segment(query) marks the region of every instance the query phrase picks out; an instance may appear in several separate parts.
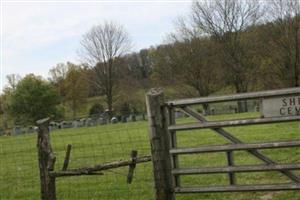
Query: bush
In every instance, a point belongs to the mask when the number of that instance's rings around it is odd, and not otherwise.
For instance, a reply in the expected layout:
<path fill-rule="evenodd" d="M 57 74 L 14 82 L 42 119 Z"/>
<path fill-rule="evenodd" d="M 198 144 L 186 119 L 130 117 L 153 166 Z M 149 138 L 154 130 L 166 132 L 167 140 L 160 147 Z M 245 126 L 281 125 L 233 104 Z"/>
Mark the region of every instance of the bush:
<path fill-rule="evenodd" d="M 101 115 L 104 111 L 104 107 L 100 104 L 99 103 L 95 103 L 90 109 L 89 112 L 89 116 L 97 115 Z"/>

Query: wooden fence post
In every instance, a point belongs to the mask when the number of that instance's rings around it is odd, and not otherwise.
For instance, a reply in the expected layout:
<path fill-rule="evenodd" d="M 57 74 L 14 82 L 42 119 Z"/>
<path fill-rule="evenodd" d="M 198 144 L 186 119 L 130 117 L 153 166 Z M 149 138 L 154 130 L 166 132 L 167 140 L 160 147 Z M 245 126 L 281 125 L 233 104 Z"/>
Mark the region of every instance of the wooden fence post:
<path fill-rule="evenodd" d="M 54 170 L 55 159 L 56 159 L 52 151 L 50 140 L 49 131 L 49 118 L 45 118 L 37 121 L 38 131 L 37 147 L 38 151 L 38 162 L 40 174 L 41 199 L 44 200 L 56 200 L 55 178 L 55 177 L 50 177 L 49 172 Z"/>
<path fill-rule="evenodd" d="M 156 200 L 174 200 L 175 196 L 173 190 L 171 168 L 171 162 L 169 150 L 170 144 L 170 139 L 168 135 L 167 126 L 167 115 L 166 110 L 164 106 L 164 95 L 162 89 L 155 88 L 150 90 L 146 95 L 146 99 L 147 109 L 149 124 L 149 137 L 151 145 L 151 150 L 153 167 L 155 187 L 155 196 Z"/>

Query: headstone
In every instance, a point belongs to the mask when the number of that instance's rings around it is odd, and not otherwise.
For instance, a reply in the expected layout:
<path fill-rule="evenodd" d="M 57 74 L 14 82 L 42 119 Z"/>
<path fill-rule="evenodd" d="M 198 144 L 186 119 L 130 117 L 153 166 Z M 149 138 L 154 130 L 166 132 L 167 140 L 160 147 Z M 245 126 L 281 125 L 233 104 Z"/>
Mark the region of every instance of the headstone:
<path fill-rule="evenodd" d="M 31 134 L 29 133 L 35 133 L 36 132 L 33 126 L 31 126 L 27 128 L 27 133 Z"/>
<path fill-rule="evenodd" d="M 122 116 L 122 123 L 127 123 L 127 117 L 126 116 Z"/>
<path fill-rule="evenodd" d="M 112 117 L 111 122 L 112 124 L 116 124 L 118 121 L 116 117 Z"/>
<path fill-rule="evenodd" d="M 134 123 L 136 120 L 136 115 L 132 115 L 131 118 L 131 119 Z"/>
<path fill-rule="evenodd" d="M 35 132 L 38 132 L 38 128 L 39 127 L 35 126 L 34 127 Z"/>
<path fill-rule="evenodd" d="M 59 127 L 60 129 L 64 129 L 65 127 L 65 121 L 63 121 L 59 123 Z"/>
<path fill-rule="evenodd" d="M 14 135 L 18 135 L 22 134 L 22 130 L 21 127 L 17 126 L 15 126 L 14 128 L 13 126 L 13 132 L 12 130 L 13 134 Z"/>
<path fill-rule="evenodd" d="M 103 125 L 104 123 L 104 119 L 101 117 L 97 119 L 97 124 L 99 125 Z"/>
<path fill-rule="evenodd" d="M 184 116 L 184 114 L 183 113 L 179 111 L 175 111 L 175 118 L 180 118 Z"/>
<path fill-rule="evenodd" d="M 91 118 L 87 118 L 86 121 L 86 126 L 94 126 L 94 120 Z"/>
<path fill-rule="evenodd" d="M 0 136 L 4 135 L 5 133 L 4 129 L 0 128 Z"/>
<path fill-rule="evenodd" d="M 64 129 L 65 128 L 71 128 L 72 126 L 72 122 L 63 121 L 63 123 L 62 121 L 60 125 L 61 127 L 62 128 Z"/>
<path fill-rule="evenodd" d="M 52 121 L 52 122 L 49 123 L 49 131 L 52 131 L 58 129 L 58 124 L 57 123 Z"/>
<path fill-rule="evenodd" d="M 94 126 L 98 125 L 97 120 L 98 119 L 92 118 L 92 126 Z"/>
<path fill-rule="evenodd" d="M 123 117 L 124 116 L 119 115 L 115 118 L 117 118 L 117 121 L 122 121 Z"/>
<path fill-rule="evenodd" d="M 91 126 L 91 118 L 86 118 L 85 125 L 86 126 L 88 127 Z"/>
<path fill-rule="evenodd" d="M 79 126 L 79 121 L 75 120 L 72 122 L 72 127 L 74 128 L 78 128 Z"/>
<path fill-rule="evenodd" d="M 79 127 L 87 126 L 86 125 L 86 118 L 83 118 L 79 120 Z"/>

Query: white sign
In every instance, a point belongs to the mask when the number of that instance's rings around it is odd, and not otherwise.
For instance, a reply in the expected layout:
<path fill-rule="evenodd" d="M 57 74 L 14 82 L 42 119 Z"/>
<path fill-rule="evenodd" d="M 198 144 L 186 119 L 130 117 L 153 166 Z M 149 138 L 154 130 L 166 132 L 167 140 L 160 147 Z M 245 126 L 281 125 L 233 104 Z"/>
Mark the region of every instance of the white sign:
<path fill-rule="evenodd" d="M 293 116 L 300 115 L 300 95 L 298 96 L 283 97 L 273 98 L 267 98 L 262 100 L 262 106 L 261 110 L 263 117 L 276 117 Z"/>

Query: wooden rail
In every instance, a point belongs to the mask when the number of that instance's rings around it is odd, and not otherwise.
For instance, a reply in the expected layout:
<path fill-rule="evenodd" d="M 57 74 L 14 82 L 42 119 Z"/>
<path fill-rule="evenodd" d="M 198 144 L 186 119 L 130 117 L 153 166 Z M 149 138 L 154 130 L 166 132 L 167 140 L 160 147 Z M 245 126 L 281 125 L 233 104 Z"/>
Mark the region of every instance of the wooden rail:
<path fill-rule="evenodd" d="M 173 154 L 186 154 L 203 153 L 216 152 L 220 152 L 238 150 L 262 149 L 282 148 L 295 147 L 300 146 L 300 140 L 296 140 L 298 141 L 292 141 L 270 142 L 258 143 L 238 144 L 218 145 L 206 146 L 190 148 L 178 148 L 170 149 L 170 153 Z"/>
<path fill-rule="evenodd" d="M 55 171 L 49 172 L 50 176 L 55 177 L 71 176 L 82 175 L 102 175 L 102 173 L 95 173 L 97 172 L 105 170 L 117 168 L 127 166 L 131 166 L 129 165 L 140 163 L 147 162 L 151 161 L 151 156 L 141 156 L 143 157 L 138 157 L 134 160 L 131 159 L 122 161 L 117 161 L 103 164 L 92 166 L 94 167 L 87 167 L 75 169 L 71 169 L 64 171 Z"/>
<path fill-rule="evenodd" d="M 168 101 L 165 103 L 169 106 L 182 106 L 198 104 L 209 103 L 213 103 L 230 101 L 245 100 L 262 98 L 266 98 L 284 96 L 300 94 L 300 87 L 296 87 L 296 88 L 283 89 L 277 90 L 263 91 L 257 92 L 243 93 L 230 95 L 222 96 L 215 96 L 198 98 L 184 99 L 178 100 Z"/>
<path fill-rule="evenodd" d="M 198 187 L 178 187 L 174 188 L 174 192 L 177 193 L 205 193 L 224 192 L 241 192 L 260 191 L 270 191 L 289 190 L 299 190 L 300 188 L 300 184 L 274 184 L 264 185 L 260 184 L 262 185 L 240 185 L 220 186 Z"/>
<path fill-rule="evenodd" d="M 300 164 L 274 164 L 272 165 L 253 165 L 235 166 L 217 167 L 213 167 L 193 168 L 186 168 L 174 169 L 173 168 L 172 173 L 176 175 L 183 175 L 202 174 L 211 174 L 220 173 L 241 172 L 250 172 L 269 171 L 290 170 L 296 170 L 300 169 Z"/>
<path fill-rule="evenodd" d="M 188 124 L 176 125 L 172 125 L 167 128 L 170 130 L 187 130 L 196 129 L 211 128 L 230 127 L 236 126 L 255 125 L 263 124 L 278 123 L 296 121 L 300 120 L 300 116 L 286 116 L 286 117 L 266 118 L 245 119 L 239 120 L 233 120 L 219 121 L 215 121 L 199 123 Z"/>

